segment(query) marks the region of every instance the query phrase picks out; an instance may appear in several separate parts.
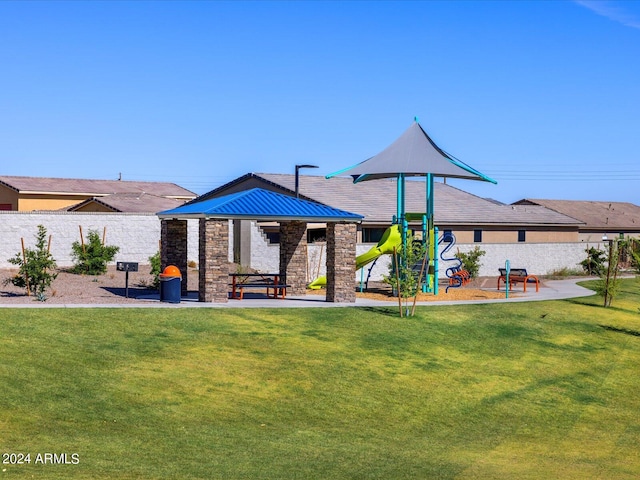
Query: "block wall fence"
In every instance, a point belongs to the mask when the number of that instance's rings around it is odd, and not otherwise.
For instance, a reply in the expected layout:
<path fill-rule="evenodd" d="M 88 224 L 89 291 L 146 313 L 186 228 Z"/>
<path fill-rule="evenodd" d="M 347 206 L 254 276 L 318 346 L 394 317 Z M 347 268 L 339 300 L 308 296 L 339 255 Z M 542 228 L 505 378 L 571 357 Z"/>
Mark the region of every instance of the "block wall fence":
<path fill-rule="evenodd" d="M 116 254 L 115 261 L 137 262 L 143 265 L 149 264 L 148 258 L 159 252 L 160 230 L 160 220 L 155 214 L 139 214 L 75 212 L 0 212 L 0 268 L 16 268 L 7 260 L 21 251 L 21 238 L 24 239 L 25 247 L 34 248 L 38 225 L 43 225 L 51 237 L 51 252 L 59 267 L 73 266 L 71 251 L 72 242 L 80 241 L 80 225 L 86 243 L 90 230 L 96 230 L 102 239 L 106 227 L 106 244 L 118 246 L 121 250 Z M 188 260 L 198 262 L 198 220 L 188 220 Z"/>
<path fill-rule="evenodd" d="M 106 227 L 106 244 L 121 247 L 115 260 L 137 262 L 143 265 L 148 264 L 148 258 L 158 252 L 160 237 L 160 220 L 153 214 L 91 213 L 69 212 L 0 212 L 0 268 L 15 268 L 7 261 L 21 250 L 21 238 L 25 238 L 25 247 L 34 247 L 38 224 L 43 224 L 52 238 L 51 251 L 60 268 L 73 265 L 71 254 L 71 243 L 80 240 L 79 226 L 81 225 L 86 242 L 90 230 L 97 230 L 101 238 Z M 504 244 L 477 244 L 486 254 L 481 259 L 480 276 L 496 276 L 499 268 L 504 266 L 506 259 L 510 260 L 511 266 L 527 268 L 531 274 L 543 275 L 562 268 L 579 268 L 579 262 L 586 258 L 585 248 L 592 246 L 604 249 L 603 243 L 574 242 L 570 243 L 526 243 Z M 251 268 L 266 272 L 279 271 L 279 246 L 269 243 L 255 223 L 251 222 L 250 250 L 251 254 Z M 316 243 L 307 246 L 307 273 L 309 281 L 326 273 L 326 244 Z M 188 260 L 198 263 L 199 259 L 198 247 L 199 227 L 197 220 L 188 220 Z M 389 272 L 390 255 L 381 256 L 372 271 L 371 280 L 379 280 Z M 468 252 L 474 249 L 476 244 L 460 244 L 454 246 L 452 251 Z M 233 261 L 233 228 L 229 228 L 229 260 Z M 358 244 L 356 250 L 359 255 L 369 250 L 373 244 Z M 444 279 L 446 268 L 454 264 L 440 261 L 440 277 Z M 355 273 L 356 280 L 360 280 L 360 272 Z M 369 265 L 365 269 L 366 276 Z"/>

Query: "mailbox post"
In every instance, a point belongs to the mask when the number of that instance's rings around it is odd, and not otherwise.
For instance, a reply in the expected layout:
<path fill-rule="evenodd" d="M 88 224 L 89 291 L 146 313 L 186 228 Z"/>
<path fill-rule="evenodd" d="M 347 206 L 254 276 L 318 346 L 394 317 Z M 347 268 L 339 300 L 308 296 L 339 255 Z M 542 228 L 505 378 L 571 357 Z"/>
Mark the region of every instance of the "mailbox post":
<path fill-rule="evenodd" d="M 128 298 L 128 290 L 129 276 L 129 272 L 138 272 L 138 262 L 117 262 L 117 271 L 125 271 L 125 297 Z"/>

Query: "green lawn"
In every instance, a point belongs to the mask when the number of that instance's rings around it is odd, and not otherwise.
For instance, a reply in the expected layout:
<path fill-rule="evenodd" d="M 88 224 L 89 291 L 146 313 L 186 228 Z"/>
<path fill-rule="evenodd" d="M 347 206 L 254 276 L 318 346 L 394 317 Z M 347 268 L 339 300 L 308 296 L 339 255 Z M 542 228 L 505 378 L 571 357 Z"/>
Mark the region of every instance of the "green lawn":
<path fill-rule="evenodd" d="M 1 464 L 0 478 L 71 479 L 535 479 L 640 479 L 640 281 L 625 279 L 623 290 L 611 309 L 602 309 L 600 297 L 548 302 L 419 307 L 414 318 L 399 318 L 394 308 L 249 309 L 0 309 L 0 453 L 30 453 L 31 464 Z M 67 453 L 67 464 L 43 463 L 46 455 Z"/>

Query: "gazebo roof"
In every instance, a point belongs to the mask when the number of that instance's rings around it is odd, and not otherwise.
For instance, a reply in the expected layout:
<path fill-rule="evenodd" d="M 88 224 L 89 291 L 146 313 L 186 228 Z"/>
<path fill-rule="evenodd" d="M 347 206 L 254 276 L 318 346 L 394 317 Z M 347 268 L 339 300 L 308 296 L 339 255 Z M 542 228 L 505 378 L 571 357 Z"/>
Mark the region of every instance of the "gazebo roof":
<path fill-rule="evenodd" d="M 166 219 L 214 218 L 223 219 L 243 219 L 277 221 L 295 220 L 321 222 L 360 222 L 364 216 L 318 203 L 300 199 L 259 188 L 255 188 L 219 197 L 198 201 L 197 199 L 188 204 L 169 210 L 157 213 L 158 217 Z"/>

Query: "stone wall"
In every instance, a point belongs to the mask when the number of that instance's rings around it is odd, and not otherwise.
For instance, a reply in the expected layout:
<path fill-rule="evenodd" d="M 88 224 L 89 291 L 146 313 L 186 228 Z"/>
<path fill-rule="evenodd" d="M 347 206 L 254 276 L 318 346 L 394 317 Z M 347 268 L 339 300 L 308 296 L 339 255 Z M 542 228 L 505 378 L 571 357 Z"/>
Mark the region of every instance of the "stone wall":
<path fill-rule="evenodd" d="M 345 303 L 343 302 L 353 303 L 356 301 L 355 284 L 353 273 L 355 269 L 356 235 L 357 229 L 357 225 L 353 223 L 327 223 L 327 283 L 326 300 L 330 302 Z"/>
<path fill-rule="evenodd" d="M 228 251 L 224 244 L 229 242 L 229 224 L 228 220 L 201 219 L 199 226 L 200 249 L 199 266 L 199 301 L 224 303 L 228 301 L 228 283 L 229 279 L 228 262 Z"/>
<path fill-rule="evenodd" d="M 307 244 L 306 237 L 306 223 L 297 221 L 287 221 L 280 224 L 280 255 L 279 272 L 286 273 L 286 283 L 292 286 L 288 289 L 287 293 L 291 295 L 304 295 L 306 291 L 307 268 L 306 251 Z"/>

